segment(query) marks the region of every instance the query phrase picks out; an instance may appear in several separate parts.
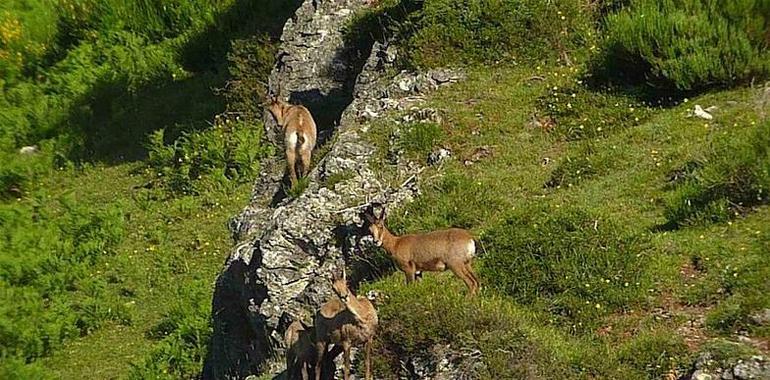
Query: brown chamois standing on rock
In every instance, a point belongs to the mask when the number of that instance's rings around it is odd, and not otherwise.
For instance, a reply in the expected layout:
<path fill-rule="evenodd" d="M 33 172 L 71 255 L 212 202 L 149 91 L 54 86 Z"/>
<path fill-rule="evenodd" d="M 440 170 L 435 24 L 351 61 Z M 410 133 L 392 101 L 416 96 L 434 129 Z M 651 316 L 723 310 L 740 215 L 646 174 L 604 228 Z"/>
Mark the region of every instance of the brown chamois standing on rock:
<path fill-rule="evenodd" d="M 370 209 L 364 213 L 364 217 L 369 224 L 368 228 L 378 246 L 382 246 L 405 274 L 407 284 L 413 282 L 417 272 L 426 271 L 435 271 L 440 272 L 449 269 L 459 278 L 463 280 L 469 290 L 471 295 L 475 295 L 480 285 L 470 265 L 476 251 L 476 244 L 473 237 L 467 230 L 456 228 L 445 229 L 422 234 L 412 234 L 397 236 L 391 233 L 385 225 L 385 211 L 384 207 L 379 217 L 375 217 Z"/>
<path fill-rule="evenodd" d="M 311 114 L 308 109 L 301 105 L 293 105 L 272 96 L 267 107 L 269 111 L 274 117 L 276 122 L 284 131 L 285 152 L 287 160 L 287 165 L 292 186 L 295 186 L 298 178 L 297 167 L 299 162 L 299 175 L 301 177 L 306 176 L 310 169 L 311 159 L 311 155 L 316 143 L 317 135 L 316 125 Z M 296 160 L 299 155 L 299 161 Z"/>
<path fill-rule="evenodd" d="M 330 355 L 327 351 L 330 344 L 341 346 L 344 354 L 344 380 L 350 380 L 350 350 L 353 345 L 365 345 L 365 376 L 367 380 L 372 379 L 371 364 L 371 344 L 378 322 L 377 314 L 373 305 L 366 297 L 356 296 L 348 289 L 344 269 L 342 278 L 334 278 L 332 285 L 333 290 L 336 296 L 325 303 L 316 314 L 314 323 L 315 327 L 316 351 L 315 379 L 320 380 L 324 355 Z"/>

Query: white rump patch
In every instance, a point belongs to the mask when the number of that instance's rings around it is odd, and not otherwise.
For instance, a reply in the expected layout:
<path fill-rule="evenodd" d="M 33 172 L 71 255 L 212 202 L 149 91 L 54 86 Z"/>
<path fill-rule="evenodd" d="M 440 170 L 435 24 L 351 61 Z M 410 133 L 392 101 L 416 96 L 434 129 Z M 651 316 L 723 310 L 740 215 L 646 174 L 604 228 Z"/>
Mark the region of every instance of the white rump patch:
<path fill-rule="evenodd" d="M 287 146 L 291 147 L 295 147 L 298 141 L 298 134 L 297 132 L 293 132 L 286 137 L 286 142 Z"/>
<path fill-rule="evenodd" d="M 467 247 L 467 252 L 469 257 L 474 257 L 476 252 L 476 245 L 474 240 L 472 240 L 468 242 Z"/>

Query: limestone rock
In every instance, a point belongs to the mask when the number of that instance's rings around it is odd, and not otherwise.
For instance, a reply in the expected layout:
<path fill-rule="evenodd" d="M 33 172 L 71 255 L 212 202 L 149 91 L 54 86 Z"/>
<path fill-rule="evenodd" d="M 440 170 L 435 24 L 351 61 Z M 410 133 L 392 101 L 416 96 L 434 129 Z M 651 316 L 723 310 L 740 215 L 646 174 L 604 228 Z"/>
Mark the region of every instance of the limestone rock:
<path fill-rule="evenodd" d="M 285 164 L 280 156 L 263 162 L 249 205 L 228 224 L 237 243 L 217 281 L 212 307 L 214 331 L 203 375 L 207 379 L 241 379 L 251 375 L 280 373 L 283 369 L 283 332 L 293 320 L 302 320 L 310 325 L 314 313 L 332 294 L 329 279 L 345 265 L 361 264 L 357 259 L 371 240 L 362 228 L 361 210 L 372 201 L 390 206 L 407 202 L 418 193 L 415 176 L 419 168 L 396 157 L 395 163 L 399 177 L 409 179 L 395 186 L 383 180 L 368 163 L 376 149 L 362 136 L 371 117 L 382 117 L 392 110 L 407 110 L 423 99 L 421 93 L 462 77 L 457 71 L 442 70 L 419 74 L 402 72 L 396 77 L 388 76 L 397 55 L 396 47 L 374 42 L 370 51 L 350 51 L 341 35 L 342 27 L 362 3 L 348 0 L 326 1 L 307 0 L 299 7 L 294 18 L 285 24 L 277 63 L 269 80 L 270 90 L 281 95 L 308 106 L 321 130 L 335 134 L 327 153 L 308 175 L 309 185 L 296 199 L 288 199 L 280 188 Z M 408 92 L 400 91 L 399 82 L 406 78 L 413 84 Z M 330 189 L 324 182 L 333 176 L 341 179 Z M 280 141 L 268 125 L 268 136 L 274 141 Z"/>

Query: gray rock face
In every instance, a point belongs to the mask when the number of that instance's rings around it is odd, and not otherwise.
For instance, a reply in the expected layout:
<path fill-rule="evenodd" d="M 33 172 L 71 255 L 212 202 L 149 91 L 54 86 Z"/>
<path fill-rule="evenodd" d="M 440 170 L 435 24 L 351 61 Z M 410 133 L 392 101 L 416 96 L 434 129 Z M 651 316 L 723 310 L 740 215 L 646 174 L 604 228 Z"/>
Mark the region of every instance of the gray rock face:
<path fill-rule="evenodd" d="M 770 361 L 765 356 L 753 356 L 750 358 L 720 362 L 713 359 L 711 353 L 706 352 L 700 355 L 695 365 L 695 371 L 690 375 L 689 379 L 696 380 L 710 379 L 717 380 L 747 380 L 760 379 L 765 380 L 770 379 Z"/>
<path fill-rule="evenodd" d="M 270 78 L 270 86 L 295 99 L 304 104 L 343 103 L 338 126 L 329 151 L 310 173 L 308 188 L 295 199 L 280 199 L 280 183 L 284 168 L 280 157 L 264 163 L 249 205 L 229 223 L 233 236 L 238 242 L 217 281 L 212 307 L 214 330 L 203 378 L 242 378 L 260 373 L 276 374 L 283 370 L 283 332 L 291 322 L 298 319 L 310 324 L 314 313 L 331 295 L 330 278 L 346 264 L 349 269 L 361 249 L 359 243 L 364 236 L 360 211 L 371 202 L 394 206 L 408 201 L 418 193 L 414 179 L 419 167 L 398 161 L 396 165 L 399 177 L 407 180 L 394 186 L 382 180 L 369 164 L 375 148 L 361 136 L 366 129 L 365 120 L 384 115 L 388 110 L 407 110 L 423 99 L 420 93 L 459 78 L 458 74 L 445 70 L 423 74 L 401 73 L 395 78 L 386 74 L 392 66 L 397 52 L 394 48 L 376 42 L 361 63 L 356 62 L 358 54 L 347 49 L 339 31 L 361 2 L 307 0 L 298 10 L 295 18 L 286 24 L 278 63 Z M 419 84 L 419 91 L 413 86 L 406 91 L 400 89 L 403 80 Z M 326 185 L 328 178 L 337 178 L 332 185 Z"/>

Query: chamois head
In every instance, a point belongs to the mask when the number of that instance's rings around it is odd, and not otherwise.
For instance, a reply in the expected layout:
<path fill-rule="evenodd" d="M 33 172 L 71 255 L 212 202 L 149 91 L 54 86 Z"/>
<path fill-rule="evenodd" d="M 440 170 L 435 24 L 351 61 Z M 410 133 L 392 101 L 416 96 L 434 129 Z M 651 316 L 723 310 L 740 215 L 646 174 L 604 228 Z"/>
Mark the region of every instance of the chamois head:
<path fill-rule="evenodd" d="M 273 116 L 279 126 L 283 126 L 284 118 L 284 109 L 287 104 L 276 96 L 272 95 L 267 98 L 265 105 L 268 110 Z"/>
<path fill-rule="evenodd" d="M 347 303 L 351 294 L 350 290 L 349 290 L 347 285 L 345 269 L 343 267 L 342 277 L 338 277 L 335 275 L 332 280 L 332 288 L 334 292 L 340 299 L 343 303 Z"/>
<path fill-rule="evenodd" d="M 385 208 L 383 207 L 379 217 L 374 216 L 373 210 L 368 211 L 364 213 L 364 217 L 368 223 L 368 227 L 369 231 L 374 239 L 377 246 L 382 246 L 382 241 L 383 235 L 386 228 L 385 225 Z"/>

